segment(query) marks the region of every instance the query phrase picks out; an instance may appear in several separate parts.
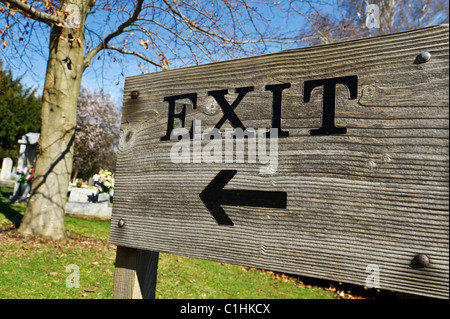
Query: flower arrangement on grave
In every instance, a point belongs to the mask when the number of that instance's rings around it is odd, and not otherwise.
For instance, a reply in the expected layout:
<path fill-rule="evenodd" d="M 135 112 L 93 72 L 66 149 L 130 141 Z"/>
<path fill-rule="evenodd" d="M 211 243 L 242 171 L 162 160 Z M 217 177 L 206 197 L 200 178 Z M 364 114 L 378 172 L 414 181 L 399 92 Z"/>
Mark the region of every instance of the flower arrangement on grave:
<path fill-rule="evenodd" d="M 112 173 L 107 170 L 100 170 L 98 174 L 94 175 L 93 178 L 95 185 L 98 189 L 100 193 L 109 193 L 114 187 L 114 179 L 112 175 Z"/>
<path fill-rule="evenodd" d="M 29 167 L 21 168 L 20 167 L 17 169 L 17 173 L 19 176 L 18 182 L 23 183 L 31 183 L 31 181 L 33 177 L 34 170 L 30 165 Z"/>

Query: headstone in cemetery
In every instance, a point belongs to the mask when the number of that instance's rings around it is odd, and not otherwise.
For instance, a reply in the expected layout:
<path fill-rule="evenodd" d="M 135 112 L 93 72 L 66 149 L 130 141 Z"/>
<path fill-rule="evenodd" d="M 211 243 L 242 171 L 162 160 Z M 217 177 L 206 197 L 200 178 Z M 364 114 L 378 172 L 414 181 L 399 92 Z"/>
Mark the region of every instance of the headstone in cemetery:
<path fill-rule="evenodd" d="M 448 25 L 441 25 L 406 32 L 293 50 L 229 61 L 126 78 L 116 178 L 115 195 L 109 242 L 118 246 L 114 290 L 114 297 L 152 296 L 156 282 L 157 253 L 162 252 L 241 265 L 436 298 L 448 298 L 449 289 L 449 89 L 449 68 Z"/>
<path fill-rule="evenodd" d="M 70 192 L 69 199 L 66 205 L 66 213 L 74 214 L 79 215 L 84 215 L 104 217 L 111 217 L 112 208 L 109 206 L 110 200 L 109 194 L 102 193 L 98 194 L 97 188 L 81 188 L 73 187 Z"/>
<path fill-rule="evenodd" d="M 97 202 L 98 192 L 99 191 L 95 188 L 72 188 L 69 197 L 69 202 L 94 203 Z"/>
<path fill-rule="evenodd" d="M 22 137 L 18 142 L 20 145 L 19 151 L 18 168 L 23 168 L 29 166 L 34 165 L 35 160 L 36 156 L 36 149 L 37 145 L 40 135 L 39 133 L 30 132 L 22 136 Z"/>
<path fill-rule="evenodd" d="M 35 161 L 36 153 L 36 148 L 40 135 L 39 133 L 30 132 L 22 136 L 22 137 L 18 142 L 20 145 L 19 151 L 19 155 L 17 167 L 17 171 L 21 172 L 33 166 Z M 10 202 L 26 202 L 28 199 L 28 195 L 30 188 L 30 184 L 20 181 L 20 174 L 17 175 L 14 187 L 13 195 L 9 199 Z"/>
<path fill-rule="evenodd" d="M 9 180 L 12 172 L 13 165 L 13 161 L 11 158 L 7 157 L 8 158 L 4 158 L 2 162 L 2 169 L 0 177 L 1 180 Z"/>

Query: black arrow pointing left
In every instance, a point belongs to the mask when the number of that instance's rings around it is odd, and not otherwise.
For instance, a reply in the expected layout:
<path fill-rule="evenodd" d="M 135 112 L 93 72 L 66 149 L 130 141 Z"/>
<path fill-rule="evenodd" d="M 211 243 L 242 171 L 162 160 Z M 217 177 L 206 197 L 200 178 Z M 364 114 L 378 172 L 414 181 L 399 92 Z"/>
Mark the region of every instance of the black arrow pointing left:
<path fill-rule="evenodd" d="M 220 205 L 245 206 L 257 207 L 276 208 L 286 209 L 287 196 L 287 192 L 267 191 L 243 190 L 224 190 L 223 188 L 234 176 L 238 172 L 235 170 L 221 170 L 203 191 L 199 195 L 206 207 L 208 209 L 219 225 L 226 225 L 233 226 L 234 224 Z"/>

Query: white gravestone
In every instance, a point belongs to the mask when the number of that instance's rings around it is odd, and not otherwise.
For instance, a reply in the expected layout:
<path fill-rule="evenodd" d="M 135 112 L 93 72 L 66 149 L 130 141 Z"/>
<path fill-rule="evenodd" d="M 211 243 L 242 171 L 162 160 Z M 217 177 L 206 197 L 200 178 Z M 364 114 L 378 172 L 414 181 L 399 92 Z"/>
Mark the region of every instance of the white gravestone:
<path fill-rule="evenodd" d="M 11 158 L 7 157 L 8 158 L 4 158 L 2 164 L 2 169 L 0 177 L 0 179 L 5 180 L 9 180 L 12 172 L 13 162 L 13 161 Z"/>
<path fill-rule="evenodd" d="M 17 165 L 17 169 L 23 170 L 25 168 L 34 165 L 36 154 L 36 149 L 37 145 L 40 135 L 39 133 L 30 132 L 22 136 L 22 137 L 18 142 L 20 146 L 19 151 L 19 156 Z M 30 185 L 22 185 L 16 177 L 13 194 L 8 201 L 13 202 L 24 203 L 28 201 L 28 193 L 30 189 Z"/>
<path fill-rule="evenodd" d="M 69 200 L 66 204 L 66 213 L 78 215 L 84 215 L 104 217 L 110 217 L 112 212 L 112 208 L 108 205 L 109 201 L 109 195 L 103 193 L 97 194 L 97 188 L 76 188 L 72 188 L 70 193 Z"/>
<path fill-rule="evenodd" d="M 94 203 L 97 201 L 97 189 L 83 188 L 72 188 L 70 193 L 69 200 L 70 202 L 74 202 L 89 203 L 89 202 Z"/>

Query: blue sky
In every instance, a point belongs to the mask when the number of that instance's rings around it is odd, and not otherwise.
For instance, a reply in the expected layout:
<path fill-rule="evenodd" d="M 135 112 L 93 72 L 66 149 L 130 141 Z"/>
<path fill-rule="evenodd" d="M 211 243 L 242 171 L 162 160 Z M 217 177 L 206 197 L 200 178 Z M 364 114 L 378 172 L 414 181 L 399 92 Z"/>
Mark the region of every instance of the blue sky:
<path fill-rule="evenodd" d="M 30 32 L 20 41 L 16 40 L 21 36 L 19 30 L 15 30 L 13 39 L 9 40 L 8 47 L 3 51 L 0 41 L 0 59 L 3 65 L 3 69 L 10 68 L 16 78 L 22 75 L 22 81 L 26 86 L 36 88 L 38 95 L 42 92 L 47 61 L 49 34 L 49 28 L 40 26 L 38 22 L 31 27 L 25 30 Z M 83 75 L 82 85 L 97 90 L 103 89 L 105 93 L 109 93 L 117 102 L 118 106 L 122 104 L 124 79 L 129 76 L 139 75 L 144 70 L 138 66 L 139 62 L 147 68 L 147 72 L 155 72 L 160 70 L 153 66 L 145 63 L 133 56 L 124 55 L 123 61 L 118 60 L 122 56 L 114 51 L 110 52 L 103 50 L 93 59 L 91 66 L 87 68 Z M 94 14 L 89 15 L 86 25 L 88 30 L 86 40 L 90 40 L 95 44 L 99 42 L 117 26 L 118 21 L 123 21 L 126 16 L 124 13 L 128 6 L 132 6 L 133 1 L 126 2 L 116 2 L 125 6 L 123 11 L 117 10 L 96 9 Z M 271 8 L 262 10 L 264 17 L 268 19 L 269 23 L 258 23 L 258 29 L 269 31 L 278 28 L 286 32 L 301 32 L 304 19 L 297 14 L 284 21 L 275 4 Z M 338 14 L 333 11 L 336 0 L 324 0 L 322 1 L 312 1 L 315 8 L 322 13 Z M 146 51 L 138 44 L 141 39 L 146 40 L 145 36 L 136 34 L 131 37 L 127 48 L 139 49 L 141 53 L 148 55 L 152 53 L 152 48 Z M 27 20 L 16 14 L 13 19 L 4 14 L 0 14 L 0 30 L 4 28 L 6 24 L 13 25 L 6 19 L 16 20 L 16 23 L 24 25 Z M 263 53 L 268 53 L 301 46 L 301 44 L 286 46 L 274 45 Z M 309 9 L 308 1 L 292 1 L 303 14 Z M 156 30 L 154 34 L 164 40 L 173 36 L 168 32 L 151 26 Z M 183 66 L 181 63 L 174 63 L 169 50 L 164 48 L 160 52 L 167 53 L 172 69 Z M 158 12 L 156 19 L 161 19 L 166 23 L 173 23 L 169 15 Z M 188 61 L 188 65 L 192 65 L 188 56 L 189 52 L 182 44 L 178 43 L 183 56 Z M 185 32 L 187 27 L 181 28 L 179 23 L 174 25 L 181 32 Z M 117 46 L 122 46 L 124 37 L 118 39 Z M 278 2 L 285 6 L 290 2 L 286 0 L 281 0 Z M 215 2 L 211 1 L 210 5 L 216 8 Z M 155 18 L 150 13 L 147 18 Z M 17 50 L 11 49 L 17 44 Z M 112 62 L 115 55 L 117 62 Z M 227 22 L 222 27 L 227 28 Z M 214 54 L 220 54 L 219 49 Z M 204 59 L 199 63 L 206 63 Z"/>
<path fill-rule="evenodd" d="M 11 69 L 15 77 L 22 76 L 22 82 L 25 86 L 35 88 L 40 95 L 42 91 L 47 61 L 49 27 L 36 27 L 32 29 L 33 34 L 21 42 L 13 43 L 10 40 L 9 46 L 18 45 L 18 52 L 10 49 L 0 52 L 0 58 L 4 64 L 3 69 L 7 68 Z M 141 74 L 143 69 L 138 67 L 139 59 L 132 56 L 126 55 L 121 62 L 112 63 L 112 59 L 108 56 L 108 52 L 104 50 L 94 58 L 94 59 L 83 75 L 82 85 L 98 90 L 103 89 L 105 93 L 109 93 L 117 102 L 120 106 L 122 102 L 124 81 L 125 77 Z M 104 25 L 114 25 L 114 23 L 104 23 L 108 19 L 113 19 L 103 11 L 97 10 L 98 12 L 89 18 L 86 25 L 90 27 L 90 36 L 93 42 L 111 31 L 106 29 Z M 289 28 L 298 28 L 301 22 L 298 18 L 287 21 L 281 20 L 277 14 L 275 6 L 271 12 L 267 11 L 263 12 L 267 17 L 272 16 L 272 23 L 286 30 Z M 152 72 L 159 71 L 154 66 L 147 64 L 147 72 Z M 278 45 L 271 48 L 269 52 L 278 51 L 285 48 Z M 8 22 L 0 17 L 0 29 Z M 121 56 L 114 51 L 111 53 L 119 58 Z M 142 49 L 141 47 L 136 45 L 137 41 L 135 40 L 135 47 Z M 268 25 L 260 25 L 264 28 Z"/>
<path fill-rule="evenodd" d="M 43 88 L 47 59 L 49 28 L 45 26 L 43 27 L 34 27 L 32 30 L 32 35 L 27 37 L 19 43 L 10 43 L 7 50 L 0 51 L 0 59 L 3 63 L 3 69 L 8 68 L 12 70 L 14 77 L 22 76 L 22 82 L 25 86 L 35 88 L 40 95 Z M 124 55 L 122 62 L 112 63 L 112 59 L 108 56 L 108 52 L 103 50 L 99 55 L 95 57 L 90 66 L 86 70 L 83 75 L 82 85 L 98 90 L 103 89 L 105 93 L 109 93 L 117 103 L 119 107 L 122 102 L 124 81 L 125 77 L 141 74 L 144 69 L 137 67 L 140 60 L 132 56 Z M 103 36 L 112 31 L 105 28 L 105 25 L 115 25 L 110 21 L 114 18 L 104 11 L 98 9 L 96 14 L 89 17 L 86 25 L 90 27 L 91 32 L 89 36 L 93 41 L 98 40 Z M 277 12 L 278 8 L 274 7 L 270 10 L 265 10 L 264 15 L 271 18 L 270 24 L 259 25 L 269 29 L 277 26 L 285 30 L 299 28 L 301 21 L 299 17 L 286 21 L 281 19 Z M 267 51 L 270 52 L 278 51 L 289 47 L 283 47 L 279 45 L 275 45 Z M 152 65 L 146 64 L 147 72 L 160 71 Z M 7 22 L 2 14 L 0 17 L 0 29 L 2 29 Z M 143 49 L 137 45 L 139 39 L 134 42 L 134 48 Z M 15 51 L 10 48 L 16 44 L 19 49 Z M 113 54 L 119 58 L 121 54 L 117 54 L 114 50 Z M 172 64 L 171 68 L 175 68 L 178 66 Z M 109 20 L 109 24 L 104 22 Z"/>

